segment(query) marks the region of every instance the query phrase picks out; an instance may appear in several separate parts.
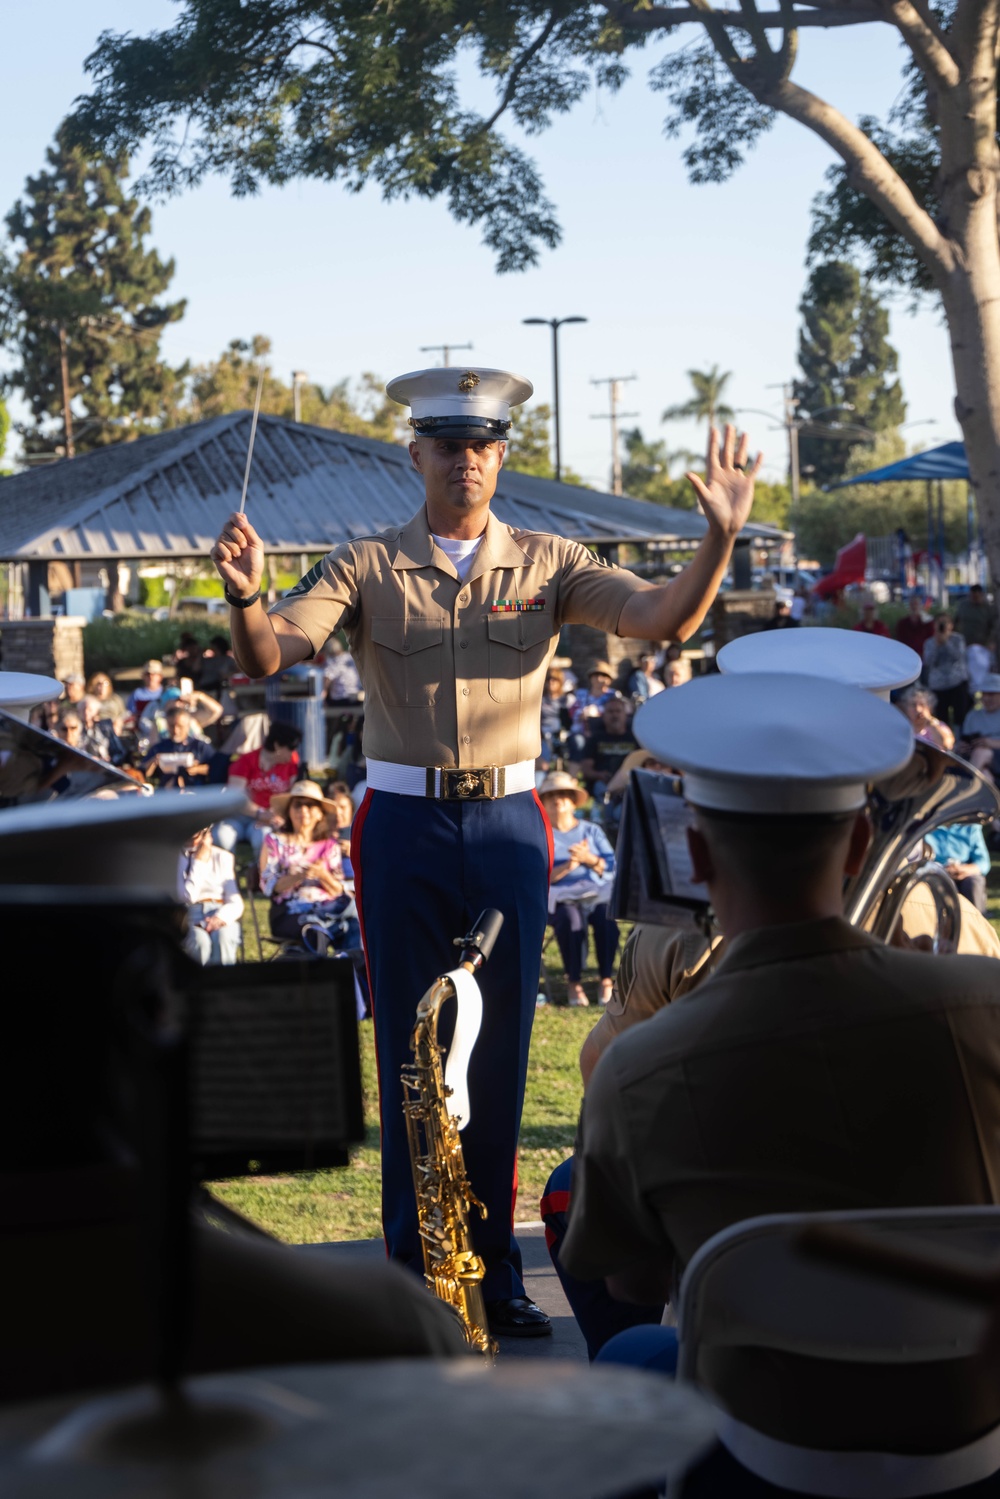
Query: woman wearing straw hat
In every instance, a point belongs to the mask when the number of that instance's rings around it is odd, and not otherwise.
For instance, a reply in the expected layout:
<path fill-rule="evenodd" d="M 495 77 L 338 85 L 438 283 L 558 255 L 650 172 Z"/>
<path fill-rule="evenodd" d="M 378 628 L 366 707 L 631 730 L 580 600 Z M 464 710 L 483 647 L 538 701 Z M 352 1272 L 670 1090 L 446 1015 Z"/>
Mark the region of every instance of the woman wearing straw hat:
<path fill-rule="evenodd" d="M 548 774 L 538 791 L 552 828 L 554 856 L 550 893 L 550 915 L 566 973 L 569 1006 L 589 1005 L 581 980 L 587 950 L 588 928 L 593 927 L 600 980 L 600 1001 L 605 1004 L 610 999 L 613 985 L 613 971 L 618 942 L 618 928 L 608 915 L 608 903 L 614 870 L 614 853 L 602 829 L 593 822 L 578 820 L 576 812 L 589 798 L 573 777 L 561 771 Z"/>
<path fill-rule="evenodd" d="M 337 810 L 314 781 L 299 780 L 286 793 L 271 797 L 271 810 L 283 820 L 280 828 L 266 834 L 260 858 L 260 891 L 271 899 L 270 924 L 272 937 L 300 940 L 303 926 L 317 924 L 337 929 L 330 931 L 331 944 L 337 948 L 358 945 L 359 930 L 352 903 L 345 890 L 339 841 L 329 834 L 326 818 Z"/>

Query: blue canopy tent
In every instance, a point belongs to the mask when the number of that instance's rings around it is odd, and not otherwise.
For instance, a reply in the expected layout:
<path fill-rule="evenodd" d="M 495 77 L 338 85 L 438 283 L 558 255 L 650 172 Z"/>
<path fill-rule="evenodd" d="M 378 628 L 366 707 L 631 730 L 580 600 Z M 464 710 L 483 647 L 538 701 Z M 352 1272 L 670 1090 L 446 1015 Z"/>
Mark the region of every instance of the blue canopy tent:
<path fill-rule="evenodd" d="M 945 480 L 970 480 L 969 469 L 964 444 L 960 441 L 953 441 L 921 452 L 880 468 L 840 481 L 830 489 L 862 484 L 924 479 L 927 484 L 927 542 L 926 559 L 928 592 L 932 588 L 931 561 L 936 559 L 938 570 L 937 591 L 940 595 L 943 578 L 945 544 L 942 485 Z M 979 573 L 979 558 L 982 550 L 976 539 L 977 532 L 972 491 L 970 486 L 968 504 L 968 575 L 971 581 L 973 573 L 973 552 L 977 554 L 975 571 Z M 896 532 L 896 551 L 900 582 L 905 586 L 908 541 L 903 530 Z M 932 485 L 938 483 L 936 527 Z"/>
<path fill-rule="evenodd" d="M 881 468 L 840 481 L 829 488 L 837 488 L 860 484 L 920 479 L 933 480 L 969 479 L 969 470 L 964 445 L 961 441 L 953 441 L 908 457 Z"/>

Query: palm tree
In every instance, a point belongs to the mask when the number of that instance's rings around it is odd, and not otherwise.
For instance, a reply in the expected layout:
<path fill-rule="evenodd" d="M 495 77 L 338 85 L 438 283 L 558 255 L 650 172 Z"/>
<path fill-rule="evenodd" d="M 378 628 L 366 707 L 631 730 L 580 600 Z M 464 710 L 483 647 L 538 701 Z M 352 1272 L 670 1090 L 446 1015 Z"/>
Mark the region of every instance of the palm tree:
<path fill-rule="evenodd" d="M 717 365 L 706 371 L 687 370 L 694 392 L 690 400 L 683 404 L 670 407 L 664 411 L 661 420 L 665 422 L 678 419 L 706 419 L 710 428 L 720 422 L 731 421 L 735 415 L 734 410 L 722 402 L 721 397 L 725 388 L 731 377 L 731 372 L 720 372 Z"/>

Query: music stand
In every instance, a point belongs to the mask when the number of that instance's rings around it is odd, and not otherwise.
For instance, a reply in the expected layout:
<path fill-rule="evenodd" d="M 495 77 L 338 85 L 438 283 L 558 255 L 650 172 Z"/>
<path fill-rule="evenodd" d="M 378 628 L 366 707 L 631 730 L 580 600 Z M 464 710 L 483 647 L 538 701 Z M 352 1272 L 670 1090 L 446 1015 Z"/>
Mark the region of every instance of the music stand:
<path fill-rule="evenodd" d="M 244 1173 L 252 1160 L 283 1171 L 346 1163 L 349 1147 L 364 1138 L 353 968 L 347 959 L 202 970 L 180 950 L 181 912 L 174 895 L 180 849 L 191 833 L 243 805 L 240 793 L 201 792 L 99 801 L 59 802 L 0 812 L 0 929 L 9 952 L 26 943 L 46 954 L 49 1000 L 13 1014 L 9 1067 L 43 1079 L 55 1113 L 63 1084 L 89 1117 L 75 1122 L 62 1117 L 48 1127 L 46 1098 L 37 1102 L 38 1158 L 51 1162 L 65 1142 L 84 1160 L 100 1140 L 113 1142 L 113 1155 L 138 1164 L 143 1240 L 156 1334 L 153 1389 L 84 1404 L 46 1450 L 60 1460 L 103 1452 L 158 1454 L 227 1445 L 282 1424 L 284 1414 L 236 1399 L 202 1408 L 186 1399 L 182 1380 L 192 1307 L 191 1197 L 198 1179 Z M 76 1026 L 82 1050 L 64 1049 L 53 1074 L 44 1051 L 61 1012 Z M 94 952 L 86 1008 L 75 981 L 80 951 Z"/>
<path fill-rule="evenodd" d="M 702 887 L 693 884 L 686 832 L 692 821 L 691 809 L 682 797 L 680 780 L 673 775 L 638 769 L 632 771 L 624 798 L 616 848 L 616 872 L 609 906 L 610 916 L 618 920 L 704 931 L 710 919 L 710 905 Z"/>

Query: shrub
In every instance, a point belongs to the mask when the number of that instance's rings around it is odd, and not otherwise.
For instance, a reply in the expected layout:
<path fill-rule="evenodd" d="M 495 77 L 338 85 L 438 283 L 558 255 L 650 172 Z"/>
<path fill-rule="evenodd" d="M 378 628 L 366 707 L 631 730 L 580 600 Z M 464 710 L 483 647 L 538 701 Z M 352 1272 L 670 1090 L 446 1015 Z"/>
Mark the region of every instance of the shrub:
<path fill-rule="evenodd" d="M 203 645 L 207 645 L 212 636 L 219 634 L 229 637 L 226 616 L 182 613 L 169 620 L 156 620 L 147 615 L 124 611 L 112 618 L 101 618 L 87 624 L 83 630 L 85 670 L 88 675 L 96 671 L 110 672 L 141 666 L 147 659 L 163 657 L 176 649 L 182 632 L 188 631 Z"/>

